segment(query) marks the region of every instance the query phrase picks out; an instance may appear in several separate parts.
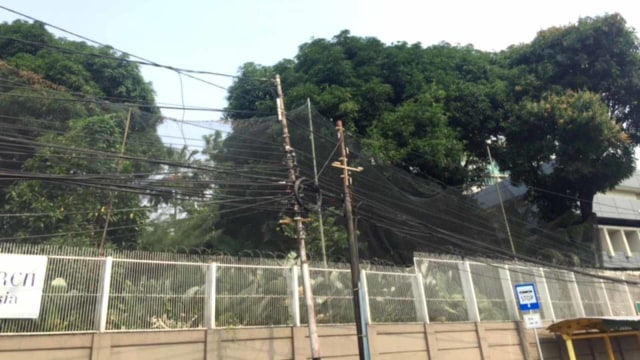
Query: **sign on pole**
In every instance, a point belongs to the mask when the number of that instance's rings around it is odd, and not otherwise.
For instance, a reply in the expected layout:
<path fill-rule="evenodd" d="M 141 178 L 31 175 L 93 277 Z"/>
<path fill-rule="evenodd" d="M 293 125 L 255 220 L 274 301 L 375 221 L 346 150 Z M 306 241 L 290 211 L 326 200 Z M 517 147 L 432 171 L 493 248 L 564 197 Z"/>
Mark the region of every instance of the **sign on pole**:
<path fill-rule="evenodd" d="M 529 329 L 533 329 L 544 328 L 540 313 L 535 313 L 523 314 L 523 317 L 525 328 Z"/>
<path fill-rule="evenodd" d="M 526 283 L 524 284 L 519 284 L 515 286 L 515 290 L 520 310 L 523 311 L 540 310 L 540 304 L 538 299 L 538 295 L 536 287 L 534 283 Z"/>
<path fill-rule="evenodd" d="M 533 312 L 540 309 L 539 299 L 536 287 L 534 283 L 526 283 L 515 285 L 515 291 L 519 306 L 521 311 L 526 311 L 529 313 L 523 314 L 523 318 L 524 324 L 527 329 L 534 329 L 534 332 L 539 358 L 544 359 L 539 340 L 537 329 L 543 327 L 543 323 L 539 312 Z"/>
<path fill-rule="evenodd" d="M 5 318 L 38 318 L 39 314 L 46 271 L 47 263 L 47 256 L 22 255 L 6 254 L 0 254 L 0 319 Z"/>

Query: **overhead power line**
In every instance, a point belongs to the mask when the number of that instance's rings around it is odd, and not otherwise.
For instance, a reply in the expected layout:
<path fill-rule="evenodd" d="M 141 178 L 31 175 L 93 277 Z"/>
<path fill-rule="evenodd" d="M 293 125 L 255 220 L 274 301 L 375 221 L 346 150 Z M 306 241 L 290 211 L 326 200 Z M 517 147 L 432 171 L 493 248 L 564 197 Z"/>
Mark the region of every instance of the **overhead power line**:
<path fill-rule="evenodd" d="M 65 29 L 42 20 L 4 6 L 0 5 L 0 9 L 2 9 L 33 21 L 41 23 L 47 26 L 78 38 L 97 45 L 110 48 L 119 53 L 139 60 L 130 60 L 113 57 L 113 59 L 128 61 L 143 65 L 147 65 L 166 69 L 178 72 L 202 74 L 233 78 L 237 78 L 237 76 L 218 72 L 188 69 L 161 64 L 126 51 L 124 51 L 106 44 L 71 31 Z M 28 41 L 20 39 L 15 39 L 13 40 L 28 42 Z M 93 56 L 94 55 L 81 52 L 80 53 Z M 66 50 L 70 50 L 68 49 L 55 47 L 56 48 Z M 44 46 L 49 44 L 40 44 Z"/>
<path fill-rule="evenodd" d="M 67 48 L 46 43 L 27 40 L 8 36 L 0 35 L 0 39 L 9 40 L 56 50 L 62 52 L 79 55 L 114 60 L 141 65 L 156 67 L 182 73 L 190 73 L 204 75 L 210 75 L 237 79 L 239 76 L 217 72 L 202 70 L 195 70 L 160 64 L 142 60 L 134 60 L 122 57 L 82 51 L 70 48 Z M 100 45 L 106 48 L 113 49 L 125 56 L 137 57 L 125 52 L 123 52 L 107 45 Z"/>
<path fill-rule="evenodd" d="M 230 110 L 228 111 L 224 109 L 216 108 L 193 106 L 167 105 L 162 105 L 139 103 L 127 103 L 126 106 L 134 106 L 144 108 L 156 108 L 174 110 L 196 111 L 211 112 L 226 112 L 224 113 L 242 112 L 239 110 Z M 115 104 L 110 102 L 98 99 L 80 98 L 75 97 L 73 98 L 56 97 L 52 96 L 6 93 L 2 93 L 0 96 L 16 97 L 21 98 L 30 98 L 50 100 L 66 102 L 95 103 L 93 104 Z M 117 104 L 121 106 L 125 104 Z M 261 113 L 255 112 L 257 114 Z"/>
<path fill-rule="evenodd" d="M 25 18 L 44 24 L 44 25 L 65 33 L 94 44 L 104 47 L 108 47 L 121 54 L 133 58 L 138 59 L 137 61 L 129 60 L 144 65 L 152 66 L 169 70 L 182 74 L 193 79 L 215 87 L 221 88 L 221 86 L 207 80 L 197 77 L 191 74 L 210 75 L 232 78 L 238 78 L 238 76 L 224 73 L 200 70 L 186 69 L 168 65 L 164 65 L 148 59 L 114 47 L 82 35 L 52 24 L 37 18 L 9 8 L 5 6 L 0 5 L 0 9 L 2 9 Z M 271 81 L 271 79 L 261 78 L 255 78 L 258 80 Z M 116 57 L 115 59 L 123 60 Z"/>

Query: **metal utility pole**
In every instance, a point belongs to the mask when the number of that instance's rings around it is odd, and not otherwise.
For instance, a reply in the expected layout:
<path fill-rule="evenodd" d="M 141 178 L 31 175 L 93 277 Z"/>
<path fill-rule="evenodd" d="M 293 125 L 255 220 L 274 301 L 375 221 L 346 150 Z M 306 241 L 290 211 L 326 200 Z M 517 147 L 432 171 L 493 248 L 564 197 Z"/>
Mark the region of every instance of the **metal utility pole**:
<path fill-rule="evenodd" d="M 513 239 L 511 233 L 510 228 L 507 217 L 503 202 L 500 186 L 500 184 L 497 180 L 496 184 L 496 188 L 501 210 L 505 224 L 506 230 L 510 244 L 511 250 L 515 258 L 516 254 Z M 487 145 L 486 147 L 490 163 L 493 164 L 493 161 L 490 149 L 491 140 L 487 140 Z"/>
<path fill-rule="evenodd" d="M 303 222 L 301 205 L 294 201 L 294 219 L 296 226 L 298 245 L 299 243 L 299 256 L 300 260 L 305 302 L 307 309 L 309 334 L 311 350 L 312 360 L 319 360 L 321 359 L 319 342 L 315 312 L 308 261 L 306 253 L 305 241 L 306 237 L 305 226 Z M 288 170 L 288 182 L 292 188 L 296 182 L 297 172 L 296 154 L 291 145 L 290 137 L 284 103 L 284 97 L 279 74 L 276 77 L 276 84 L 278 97 L 277 100 L 278 118 L 282 125 L 285 153 Z"/>
<path fill-rule="evenodd" d="M 310 100 L 311 99 L 307 98 L 307 106 L 310 132 L 310 136 L 312 155 L 314 174 L 314 182 L 316 187 L 319 187 L 317 164 L 316 160 L 315 143 L 313 125 L 312 117 L 311 112 L 311 105 Z M 318 218 L 320 233 L 321 247 L 324 267 L 327 269 L 328 265 L 326 253 L 326 246 L 324 232 L 323 219 L 322 210 L 320 206 L 318 209 Z"/>
<path fill-rule="evenodd" d="M 345 211 L 348 231 L 350 255 L 350 267 L 351 273 L 353 302 L 359 354 L 360 360 L 365 360 L 365 351 L 360 299 L 360 276 L 358 246 L 356 238 L 356 231 L 353 220 L 350 185 L 351 186 L 350 170 L 358 172 L 364 170 L 361 167 L 355 168 L 348 166 L 348 152 L 346 147 L 344 130 L 342 120 L 336 120 L 336 126 L 339 137 L 341 152 L 340 161 L 332 163 L 332 166 L 343 169 L 342 179 L 343 177 Z"/>

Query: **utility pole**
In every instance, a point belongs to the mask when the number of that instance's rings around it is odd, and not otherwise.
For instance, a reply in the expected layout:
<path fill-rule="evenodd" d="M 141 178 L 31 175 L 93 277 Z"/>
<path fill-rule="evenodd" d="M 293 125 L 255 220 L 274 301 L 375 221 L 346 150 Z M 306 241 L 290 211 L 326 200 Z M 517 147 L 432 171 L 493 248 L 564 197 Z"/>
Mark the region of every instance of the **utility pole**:
<path fill-rule="evenodd" d="M 496 180 L 496 184 L 495 184 L 500 205 L 508 237 L 510 244 L 511 250 L 514 257 L 516 257 L 516 252 L 511 232 L 503 202 L 500 186 L 500 182 Z M 490 149 L 491 140 L 487 140 L 487 145 L 486 147 L 490 163 L 493 164 L 493 161 Z"/>
<path fill-rule="evenodd" d="M 311 283 L 309 267 L 305 246 L 306 232 L 303 221 L 301 205 L 294 201 L 294 219 L 296 226 L 297 238 L 299 246 L 299 254 L 303 284 L 305 302 L 307 310 L 309 334 L 311 350 L 312 360 L 321 360 L 319 341 Z M 276 84 L 278 97 L 277 100 L 278 118 L 282 125 L 285 153 L 288 170 L 288 182 L 292 188 L 296 182 L 297 172 L 296 154 L 291 145 L 290 137 L 284 103 L 284 96 L 279 75 L 276 75 Z"/>
<path fill-rule="evenodd" d="M 354 168 L 348 166 L 348 152 L 346 147 L 344 130 L 342 120 L 336 120 L 336 126 L 339 137 L 341 153 L 340 161 L 332 163 L 332 166 L 343 169 L 343 173 L 341 176 L 343 180 L 344 192 L 344 200 L 345 210 L 348 232 L 350 255 L 350 265 L 352 285 L 352 293 L 359 355 L 360 360 L 365 360 L 365 352 L 361 311 L 360 296 L 360 276 L 358 246 L 356 238 L 356 231 L 353 220 L 350 185 L 351 185 L 350 171 L 360 172 L 364 169 L 362 167 Z"/>
<path fill-rule="evenodd" d="M 123 139 L 121 146 L 120 153 L 120 158 L 118 159 L 117 170 L 117 174 L 121 173 L 123 162 L 122 158 L 125 152 L 127 139 L 131 121 L 132 111 L 131 107 L 129 107 L 128 112 Z M 110 201 L 108 206 L 106 218 L 102 236 L 99 246 L 99 251 L 102 256 L 103 253 L 108 229 L 113 210 L 113 197 L 114 195 L 112 191 L 110 194 Z"/>
<path fill-rule="evenodd" d="M 316 187 L 319 187 L 318 172 L 317 167 L 315 147 L 315 143 L 313 125 L 312 117 L 311 112 L 311 105 L 310 100 L 311 99 L 307 98 L 307 106 L 310 132 L 310 136 L 312 155 L 314 174 L 314 182 Z M 324 233 L 323 218 L 322 211 L 321 207 L 318 207 L 318 217 L 320 233 L 321 247 L 324 267 L 327 269 L 328 265 L 326 253 L 326 246 Z"/>

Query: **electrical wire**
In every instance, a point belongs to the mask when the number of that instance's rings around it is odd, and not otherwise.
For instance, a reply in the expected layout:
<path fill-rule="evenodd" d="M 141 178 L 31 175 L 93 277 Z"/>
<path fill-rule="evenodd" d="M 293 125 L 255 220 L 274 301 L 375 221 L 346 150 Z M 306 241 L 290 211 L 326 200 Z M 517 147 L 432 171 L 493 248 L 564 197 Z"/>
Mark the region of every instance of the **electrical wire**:
<path fill-rule="evenodd" d="M 184 106 L 183 107 L 184 109 Z"/>
<path fill-rule="evenodd" d="M 106 59 L 129 63 L 166 69 L 179 73 L 186 73 L 204 75 L 210 75 L 235 79 L 239 78 L 239 76 L 217 72 L 202 70 L 196 70 L 183 68 L 167 65 L 158 64 L 147 60 L 134 60 L 122 57 L 82 51 L 46 43 L 27 40 L 4 35 L 0 35 L 0 39 L 8 40 L 55 50 L 65 53 Z M 104 49 L 112 49 L 118 52 L 123 56 L 138 58 L 140 57 L 121 51 L 93 40 L 88 40 L 80 35 L 69 33 L 75 36 L 93 43 L 100 46 Z M 32 20 L 60 30 L 52 25 L 43 22 L 30 17 L 26 15 L 20 14 L 21 16 L 26 17 Z M 271 79 L 255 78 L 257 80 L 269 80 Z M 0 6 L 1 9 L 12 11 L 2 6 Z M 226 90 L 228 88 L 221 87 Z"/>

